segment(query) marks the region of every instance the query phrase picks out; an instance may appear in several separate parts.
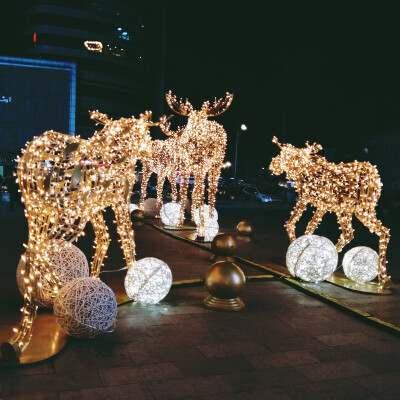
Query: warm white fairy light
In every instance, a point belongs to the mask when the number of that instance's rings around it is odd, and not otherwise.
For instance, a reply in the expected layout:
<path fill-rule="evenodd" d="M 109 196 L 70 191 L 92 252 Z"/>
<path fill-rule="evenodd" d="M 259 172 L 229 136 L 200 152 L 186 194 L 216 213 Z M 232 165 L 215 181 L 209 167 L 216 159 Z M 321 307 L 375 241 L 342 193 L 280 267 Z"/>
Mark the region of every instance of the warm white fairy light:
<path fill-rule="evenodd" d="M 338 253 L 333 243 L 327 238 L 315 235 L 304 235 L 294 240 L 289 247 L 286 256 L 286 262 L 289 272 L 294 276 L 309 282 L 318 282 L 323 280 L 330 276 L 336 269 L 338 262 Z"/>
<path fill-rule="evenodd" d="M 343 270 L 346 276 L 351 279 L 357 282 L 367 282 L 371 281 L 376 278 L 378 274 L 379 258 L 378 254 L 372 249 L 368 247 L 362 246 L 358 246 L 350 250 L 344 255 L 343 262 Z"/>
<path fill-rule="evenodd" d="M 54 239 L 61 239 L 68 242 L 78 239 L 84 232 L 85 225 L 90 221 L 95 233 L 95 253 L 91 268 L 91 277 L 98 277 L 110 240 L 103 218 L 102 211 L 109 206 L 113 208 L 125 258 L 128 267 L 134 262 L 135 244 L 129 211 L 130 197 L 135 179 L 135 166 L 138 158 L 148 155 L 151 150 L 151 138 L 149 134 L 149 126 L 156 125 L 151 122 L 151 112 L 146 112 L 137 119 L 133 117 L 116 120 L 109 119 L 106 115 L 96 111 L 91 113 L 91 118 L 105 126 L 88 140 L 52 131 L 48 131 L 29 142 L 18 161 L 17 175 L 28 222 L 29 238 L 26 248 L 24 304 L 22 308 L 22 321 L 14 336 L 9 341 L 18 353 L 28 345 L 32 334 L 32 327 L 38 305 L 35 299 L 39 279 L 45 278 L 53 288 L 52 293 L 57 294 L 60 284 L 58 277 L 51 269 L 49 254 L 59 249 L 52 244 Z"/>
<path fill-rule="evenodd" d="M 227 136 L 225 131 L 222 126 L 214 121 L 207 120 L 208 118 L 220 115 L 228 109 L 231 104 L 234 96 L 228 92 L 224 98 L 214 101 L 212 107 L 209 101 L 204 102 L 200 110 L 194 110 L 192 105 L 187 99 L 184 103 L 181 98 L 179 101 L 170 91 L 166 94 L 167 103 L 174 112 L 180 115 L 188 117 L 188 121 L 186 125 L 177 132 L 170 131 L 168 126 L 163 129 L 164 133 L 178 137 L 179 165 L 179 170 L 184 172 L 182 181 L 180 185 L 180 201 L 182 209 L 181 218 L 183 218 L 183 212 L 187 197 L 187 191 L 189 180 L 189 174 L 192 173 L 194 177 L 194 187 L 192 193 L 192 213 L 197 208 L 204 204 L 205 190 L 205 181 L 208 176 L 208 202 L 211 210 L 215 209 L 215 201 L 218 183 L 225 154 Z"/>
<path fill-rule="evenodd" d="M 128 296 L 135 301 L 143 303 L 155 304 L 162 300 L 169 292 L 172 284 L 172 274 L 168 265 L 161 260 L 151 257 L 147 257 L 135 262 L 128 271 L 125 280 L 125 288 Z"/>
<path fill-rule="evenodd" d="M 289 237 L 291 241 L 295 240 L 295 225 L 309 204 L 316 208 L 313 216 L 306 229 L 305 234 L 312 234 L 321 222 L 323 215 L 327 212 L 335 212 L 342 232 L 336 247 L 339 252 L 353 239 L 352 218 L 354 214 L 371 232 L 378 234 L 379 239 L 379 270 L 378 274 L 380 285 L 384 287 L 391 287 L 391 281 L 386 270 L 386 255 L 390 234 L 389 229 L 383 226 L 377 218 L 375 209 L 380 196 L 382 184 L 376 167 L 367 162 L 358 162 L 334 164 L 327 161 L 324 157 L 315 154 L 323 148 L 318 144 L 309 145 L 307 142 L 305 148 L 297 148 L 289 144 L 281 145 L 275 136 L 273 142 L 277 144 L 281 150 L 280 154 L 272 159 L 270 169 L 276 176 L 285 172 L 288 179 L 293 181 L 299 196 L 296 204 L 286 225 Z"/>

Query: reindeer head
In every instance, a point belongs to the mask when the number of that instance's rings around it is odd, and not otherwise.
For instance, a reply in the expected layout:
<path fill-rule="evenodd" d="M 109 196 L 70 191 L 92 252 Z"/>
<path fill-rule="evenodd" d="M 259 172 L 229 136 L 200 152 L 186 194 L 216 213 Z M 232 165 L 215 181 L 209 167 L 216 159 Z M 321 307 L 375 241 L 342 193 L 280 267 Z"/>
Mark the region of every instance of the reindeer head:
<path fill-rule="evenodd" d="M 227 92 L 225 98 L 220 98 L 219 100 L 215 100 L 212 107 L 210 107 L 210 101 L 205 101 L 202 106 L 200 110 L 195 110 L 187 98 L 184 103 L 181 98 L 179 102 L 174 94 L 173 96 L 170 90 L 166 95 L 166 99 L 169 106 L 174 112 L 178 114 L 183 116 L 187 116 L 189 120 L 188 124 L 193 123 L 198 123 L 202 120 L 206 120 L 208 117 L 212 117 L 217 116 L 221 114 L 227 110 L 231 104 L 233 99 L 233 95 Z"/>
<path fill-rule="evenodd" d="M 309 159 L 311 155 L 315 154 L 322 149 L 321 145 L 315 143 L 311 145 L 306 141 L 306 148 L 297 148 L 289 144 L 280 144 L 277 138 L 273 136 L 272 142 L 278 145 L 281 151 L 277 156 L 273 158 L 270 164 L 269 168 L 274 175 L 280 175 L 286 171 L 287 177 L 293 176 L 293 173 L 305 163 Z"/>

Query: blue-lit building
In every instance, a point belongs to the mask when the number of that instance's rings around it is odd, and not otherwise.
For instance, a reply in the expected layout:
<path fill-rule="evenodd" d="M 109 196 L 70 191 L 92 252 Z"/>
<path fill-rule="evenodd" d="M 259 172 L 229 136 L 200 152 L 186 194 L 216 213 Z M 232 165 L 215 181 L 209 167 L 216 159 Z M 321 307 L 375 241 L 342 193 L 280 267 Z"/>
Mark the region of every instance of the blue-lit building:
<path fill-rule="evenodd" d="M 76 99 L 76 64 L 72 62 L 49 61 L 45 60 L 10 57 L 0 57 L 0 175 L 7 175 L 14 166 L 14 160 L 26 142 L 47 130 L 52 129 L 64 133 L 75 134 Z"/>

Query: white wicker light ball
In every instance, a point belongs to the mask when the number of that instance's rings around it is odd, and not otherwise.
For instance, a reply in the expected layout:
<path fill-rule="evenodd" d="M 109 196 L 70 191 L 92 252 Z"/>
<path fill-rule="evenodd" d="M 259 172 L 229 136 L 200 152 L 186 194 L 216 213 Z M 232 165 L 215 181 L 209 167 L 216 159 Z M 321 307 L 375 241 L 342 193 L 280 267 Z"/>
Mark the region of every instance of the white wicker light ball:
<path fill-rule="evenodd" d="M 89 276 L 89 267 L 87 259 L 84 253 L 76 246 L 67 242 L 57 241 L 54 244 L 55 251 L 50 254 L 50 265 L 54 273 L 60 281 L 61 287 L 74 278 L 87 277 Z M 40 306 L 51 308 L 53 305 L 55 293 L 53 293 L 53 290 L 47 279 L 43 276 L 38 278 L 38 285 L 35 299 Z M 17 269 L 16 278 L 17 276 L 17 284 L 20 292 L 23 296 L 25 288 L 25 283 L 24 279 L 25 275 L 25 259 L 26 255 L 25 254 L 21 256 Z"/>
<path fill-rule="evenodd" d="M 219 230 L 219 225 L 217 221 L 215 220 L 209 220 L 207 225 L 205 226 L 204 235 L 204 241 L 207 242 L 212 242 L 215 236 L 218 234 Z M 199 226 L 197 229 L 197 236 L 199 237 L 201 236 L 201 232 L 199 232 Z"/>
<path fill-rule="evenodd" d="M 179 203 L 172 202 L 164 204 L 161 208 L 160 213 L 160 215 L 161 219 L 164 225 L 168 227 L 177 227 L 179 223 L 179 222 L 181 207 Z"/>
<path fill-rule="evenodd" d="M 134 204 L 135 203 L 130 203 L 129 208 L 130 213 L 132 213 L 134 210 L 139 209 L 138 205 Z"/>
<path fill-rule="evenodd" d="M 133 263 L 129 269 L 125 279 L 125 288 L 128 296 L 133 300 L 142 303 L 156 304 L 160 301 L 169 293 L 172 283 L 172 273 L 168 265 L 161 260 L 151 257 L 147 257 Z"/>
<path fill-rule="evenodd" d="M 71 336 L 79 338 L 91 338 L 101 333 L 113 331 L 117 313 L 117 304 L 115 296 L 112 290 L 104 283 L 100 280 L 95 278 L 87 277 L 85 278 L 77 278 L 67 283 L 59 292 L 54 302 L 54 314 L 59 325 Z"/>
<path fill-rule="evenodd" d="M 346 276 L 352 280 L 359 282 L 367 282 L 371 281 L 376 278 L 378 274 L 379 258 L 378 254 L 372 249 L 368 247 L 362 246 L 358 246 L 350 250 L 344 255 L 343 262 L 343 269 Z"/>
<path fill-rule="evenodd" d="M 329 239 L 316 235 L 305 235 L 298 238 L 291 243 L 286 254 L 286 263 L 291 275 L 299 278 L 305 281 L 316 283 L 325 279 L 331 275 L 336 269 L 338 261 L 338 254 L 335 246 Z"/>
<path fill-rule="evenodd" d="M 146 216 L 152 217 L 156 217 L 159 214 L 160 208 L 156 198 L 149 198 L 145 200 L 143 204 L 143 211 Z"/>
<path fill-rule="evenodd" d="M 205 222 L 205 226 L 210 225 L 209 221 L 211 220 L 214 221 L 218 221 L 218 213 L 216 209 L 214 207 L 213 212 L 211 217 L 210 214 L 210 206 L 206 204 L 206 205 L 203 206 L 203 210 Z M 193 218 L 193 219 L 196 225 L 199 225 L 200 221 L 200 208 L 198 208 L 194 211 Z"/>

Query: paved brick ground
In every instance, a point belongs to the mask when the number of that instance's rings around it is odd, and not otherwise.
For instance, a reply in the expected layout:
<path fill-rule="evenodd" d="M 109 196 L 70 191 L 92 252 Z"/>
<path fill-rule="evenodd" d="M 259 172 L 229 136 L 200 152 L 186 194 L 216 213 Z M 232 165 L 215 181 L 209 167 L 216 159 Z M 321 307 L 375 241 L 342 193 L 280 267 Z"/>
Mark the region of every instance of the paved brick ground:
<path fill-rule="evenodd" d="M 248 282 L 242 297 L 246 304 L 244 311 L 235 313 L 212 311 L 205 308 L 202 302 L 207 294 L 204 287 L 176 288 L 158 305 L 146 306 L 130 303 L 119 307 L 117 329 L 112 333 L 103 335 L 91 340 L 72 340 L 62 352 L 52 359 L 36 365 L 0 369 L 0 399 L 76 400 L 81 399 L 200 399 L 204 400 L 291 399 L 398 399 L 400 387 L 400 338 L 368 325 L 279 281 Z M 176 280 L 202 277 L 210 264 L 208 252 L 165 235 L 148 225 L 136 228 L 138 258 L 151 255 L 162 259 L 170 265 Z M 19 301 L 15 289 L 15 268 L 26 233 L 20 211 L 13 213 L 3 212 L 0 217 L 0 243 L 2 254 L 1 308 L 0 323 L 4 326 L 11 321 L 13 312 Z M 111 248 L 106 268 L 116 268 L 122 265 L 120 250 L 116 246 Z M 359 306 L 367 305 L 372 302 L 368 295 L 359 298 Z M 397 312 L 397 304 L 386 305 L 388 314 Z M 90 232 L 86 243 L 82 242 L 83 249 L 90 243 Z M 377 303 L 383 297 L 375 296 Z"/>

